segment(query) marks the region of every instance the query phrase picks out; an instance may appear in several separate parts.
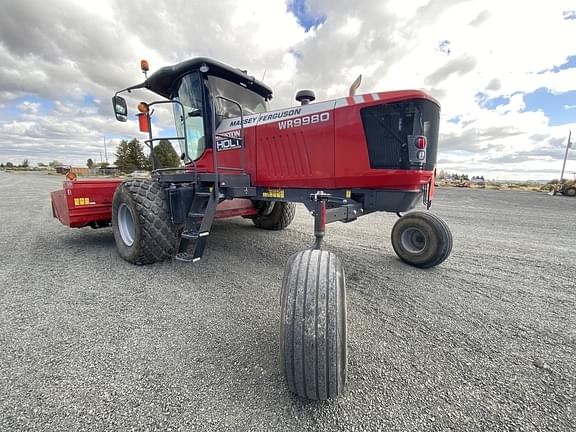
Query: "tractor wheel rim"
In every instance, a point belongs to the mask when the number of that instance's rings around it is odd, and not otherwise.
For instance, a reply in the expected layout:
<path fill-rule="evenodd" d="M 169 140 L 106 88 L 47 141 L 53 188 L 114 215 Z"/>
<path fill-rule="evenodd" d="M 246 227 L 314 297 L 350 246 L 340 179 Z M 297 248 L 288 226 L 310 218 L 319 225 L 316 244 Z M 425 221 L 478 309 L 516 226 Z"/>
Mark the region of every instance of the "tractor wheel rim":
<path fill-rule="evenodd" d="M 118 226 L 121 237 L 126 246 L 132 246 L 134 242 L 135 234 L 135 227 L 134 216 L 132 210 L 129 206 L 122 202 L 118 210 Z"/>
<path fill-rule="evenodd" d="M 422 253 L 420 252 L 424 251 L 428 243 L 427 238 L 421 230 L 415 227 L 409 227 L 403 231 L 400 237 L 400 241 L 402 245 L 402 247 L 410 253 L 415 254 Z"/>

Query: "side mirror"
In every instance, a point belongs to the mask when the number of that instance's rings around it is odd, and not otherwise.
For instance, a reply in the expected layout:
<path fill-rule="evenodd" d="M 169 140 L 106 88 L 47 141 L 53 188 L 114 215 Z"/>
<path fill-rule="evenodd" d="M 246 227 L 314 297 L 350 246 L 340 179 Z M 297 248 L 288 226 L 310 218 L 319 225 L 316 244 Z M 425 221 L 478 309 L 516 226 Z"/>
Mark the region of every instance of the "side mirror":
<path fill-rule="evenodd" d="M 126 100 L 122 97 L 117 95 L 112 98 L 113 107 L 116 119 L 121 122 L 127 122 L 127 113 L 128 115 Z"/>

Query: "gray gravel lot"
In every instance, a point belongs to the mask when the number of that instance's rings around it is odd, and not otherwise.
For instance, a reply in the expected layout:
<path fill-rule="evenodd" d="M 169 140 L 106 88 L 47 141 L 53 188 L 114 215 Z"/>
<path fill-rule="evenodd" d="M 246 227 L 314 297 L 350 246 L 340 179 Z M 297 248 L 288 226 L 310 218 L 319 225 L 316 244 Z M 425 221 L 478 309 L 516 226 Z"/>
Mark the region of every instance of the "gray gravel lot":
<path fill-rule="evenodd" d="M 409 431 L 416 430 L 540 430 L 563 431 L 576 430 L 576 199 L 534 193 L 440 189 L 432 210 L 446 220 L 456 239 L 451 257 L 440 267 L 426 271 L 409 267 L 397 259 L 388 240 L 395 215 L 374 213 L 352 224 L 329 224 L 326 245 L 342 257 L 348 277 L 349 391 L 339 400 L 321 403 L 302 401 L 288 394 L 278 364 L 279 291 L 285 259 L 312 242 L 312 220 L 301 207 L 293 224 L 284 232 L 257 231 L 250 222 L 239 218 L 216 222 L 205 259 L 198 266 L 170 262 L 138 268 L 123 261 L 116 254 L 111 230 L 68 229 L 51 218 L 49 192 L 60 187 L 61 176 L 0 173 L 0 431 L 15 430 L 357 430 Z"/>

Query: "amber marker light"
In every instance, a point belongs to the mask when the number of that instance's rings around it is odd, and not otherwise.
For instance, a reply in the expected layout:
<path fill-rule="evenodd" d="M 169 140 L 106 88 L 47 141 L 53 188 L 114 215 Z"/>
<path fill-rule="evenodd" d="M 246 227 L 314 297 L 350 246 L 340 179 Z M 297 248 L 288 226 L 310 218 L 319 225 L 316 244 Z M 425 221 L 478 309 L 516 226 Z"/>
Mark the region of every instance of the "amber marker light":
<path fill-rule="evenodd" d="M 137 108 L 139 112 L 144 114 L 149 112 L 149 107 L 147 103 L 145 102 L 140 102 L 137 107 Z"/>

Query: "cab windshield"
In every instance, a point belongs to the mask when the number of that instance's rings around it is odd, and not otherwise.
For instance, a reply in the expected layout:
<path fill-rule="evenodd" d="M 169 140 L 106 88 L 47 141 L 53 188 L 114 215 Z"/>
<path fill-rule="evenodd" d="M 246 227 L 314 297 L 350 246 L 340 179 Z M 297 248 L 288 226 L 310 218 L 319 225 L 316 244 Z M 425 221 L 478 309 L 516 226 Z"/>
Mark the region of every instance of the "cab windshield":
<path fill-rule="evenodd" d="M 239 84 L 214 76 L 208 76 L 208 83 L 210 92 L 214 99 L 216 110 L 217 124 L 224 118 L 239 117 L 240 113 L 239 107 L 235 104 L 217 97 L 222 96 L 237 102 L 242 106 L 242 111 L 244 116 L 260 113 L 267 111 L 267 103 L 265 98 Z"/>
<path fill-rule="evenodd" d="M 184 128 L 185 126 L 187 141 L 187 149 L 184 148 L 184 144 L 181 140 L 180 147 L 182 152 L 187 154 L 189 160 L 196 160 L 201 156 L 205 149 L 205 144 L 204 115 L 202 101 L 202 79 L 198 73 L 193 73 L 183 77 L 181 81 L 177 92 L 173 99 L 178 101 L 183 105 L 184 113 L 180 105 L 174 103 L 174 114 L 177 132 L 179 136 L 184 136 Z"/>

